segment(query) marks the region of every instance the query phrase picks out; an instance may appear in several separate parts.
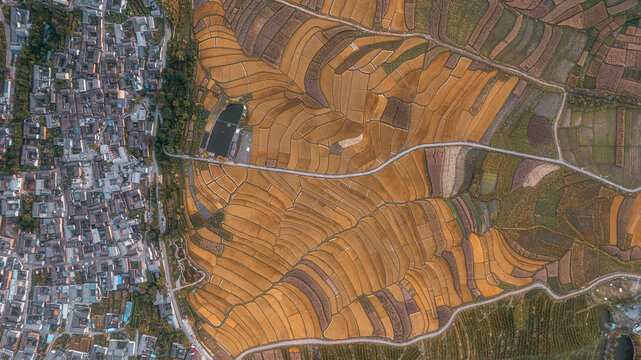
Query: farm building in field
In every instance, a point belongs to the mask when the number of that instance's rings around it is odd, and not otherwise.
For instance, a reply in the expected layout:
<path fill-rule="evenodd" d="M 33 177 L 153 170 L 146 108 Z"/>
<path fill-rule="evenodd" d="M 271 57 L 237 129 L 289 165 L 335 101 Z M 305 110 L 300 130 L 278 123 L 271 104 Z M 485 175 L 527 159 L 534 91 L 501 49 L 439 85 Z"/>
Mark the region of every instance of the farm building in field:
<path fill-rule="evenodd" d="M 240 103 L 229 103 L 218 117 L 214 125 L 206 146 L 206 151 L 217 156 L 229 157 L 230 153 L 230 148 L 234 147 L 233 143 L 238 140 L 238 136 L 240 132 L 239 126 L 239 122 L 241 118 L 246 112 L 245 106 Z"/>

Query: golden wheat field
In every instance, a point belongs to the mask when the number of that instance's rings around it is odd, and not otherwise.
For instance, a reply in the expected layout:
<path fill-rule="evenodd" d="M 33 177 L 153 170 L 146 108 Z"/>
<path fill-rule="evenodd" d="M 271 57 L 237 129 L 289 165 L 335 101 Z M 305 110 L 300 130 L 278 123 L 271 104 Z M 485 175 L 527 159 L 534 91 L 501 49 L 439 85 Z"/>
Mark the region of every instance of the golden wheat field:
<path fill-rule="evenodd" d="M 248 121 L 253 130 L 254 143 L 250 162 L 263 165 L 272 160 L 277 167 L 325 173 L 350 172 L 374 167 L 405 148 L 425 142 L 479 140 L 519 80 L 493 70 L 486 70 L 467 58 L 461 58 L 422 39 L 414 38 L 402 41 L 397 38 L 365 35 L 347 26 L 309 17 L 284 6 L 271 4 L 265 7 L 250 26 L 241 45 L 233 30 L 235 19 L 231 21 L 232 28 L 222 25 L 226 22 L 224 5 L 217 2 L 207 2 L 196 9 L 194 21 L 200 46 L 200 61 L 211 75 L 210 83 L 219 85 L 231 97 L 252 94 L 252 100 L 248 101 Z M 271 42 L 262 33 L 276 34 Z"/>
<path fill-rule="evenodd" d="M 450 147 L 409 152 L 375 173 L 343 178 L 325 178 L 199 162 L 190 162 L 190 182 L 184 187 L 186 216 L 205 216 L 207 225 L 190 229 L 185 236 L 191 258 L 210 275 L 207 282 L 190 293 L 188 300 L 202 320 L 198 326 L 232 357 L 257 346 L 293 339 L 338 339 L 373 337 L 402 342 L 444 327 L 457 307 L 558 276 L 561 285 L 571 284 L 576 265 L 571 250 L 544 256 L 520 246 L 510 233 L 491 224 L 500 205 L 472 197 L 459 190 L 479 174 L 469 169 L 470 148 Z M 502 110 L 527 97 L 527 81 L 449 50 L 422 37 L 390 36 L 361 31 L 357 26 L 400 33 L 415 29 L 414 2 L 398 0 L 362 1 L 294 1 L 309 12 L 274 1 L 213 0 L 195 3 L 193 22 L 200 65 L 196 75 L 199 86 L 224 92 L 229 98 L 243 98 L 247 107 L 246 126 L 253 134 L 249 164 L 321 174 L 361 173 L 376 168 L 404 150 L 420 144 L 461 141 L 488 143 L 487 136 L 497 130 L 491 126 Z M 465 48 L 496 60 L 518 48 L 523 55 L 516 65 L 534 75 L 551 74 L 556 62 L 567 61 L 551 55 L 555 47 L 571 38 L 552 25 L 561 21 L 582 26 L 570 17 L 548 16 L 550 23 L 536 23 L 519 12 L 501 36 L 494 29 L 507 8 L 496 0 L 478 15 L 479 22 L 471 26 Z M 641 198 L 617 196 L 604 213 L 609 245 L 621 249 L 641 246 Z M 523 29 L 535 29 L 542 35 L 537 41 L 523 40 Z M 447 18 L 434 18 L 431 26 L 445 33 Z M 218 99 L 207 97 L 204 104 L 211 109 Z M 539 231 L 538 226 L 510 230 Z M 528 7 L 523 0 L 512 6 Z"/>
<path fill-rule="evenodd" d="M 339 339 L 363 336 L 384 337 L 400 341 L 437 329 L 447 321 L 452 308 L 475 299 L 497 295 L 503 291 L 501 284 L 520 286 L 530 283 L 532 274 L 546 265 L 547 261 L 526 258 L 513 251 L 498 231 L 492 229 L 480 235 L 472 234 L 466 239 L 454 216 L 461 216 L 449 207 L 445 200 L 431 198 L 425 155 L 421 152 L 414 152 L 374 175 L 338 180 L 323 180 L 251 170 L 238 170 L 232 175 L 226 173 L 227 166 L 213 165 L 195 174 L 194 186 L 198 186 L 198 198 L 201 202 L 212 201 L 225 209 L 224 229 L 232 234 L 231 240 L 225 242 L 208 228 L 194 230 L 192 234 L 222 247 L 218 255 L 191 241 L 190 253 L 212 276 L 211 281 L 193 294 L 189 300 L 206 322 L 205 328 L 232 356 L 250 347 L 282 340 L 304 338 L 324 338 Z"/>

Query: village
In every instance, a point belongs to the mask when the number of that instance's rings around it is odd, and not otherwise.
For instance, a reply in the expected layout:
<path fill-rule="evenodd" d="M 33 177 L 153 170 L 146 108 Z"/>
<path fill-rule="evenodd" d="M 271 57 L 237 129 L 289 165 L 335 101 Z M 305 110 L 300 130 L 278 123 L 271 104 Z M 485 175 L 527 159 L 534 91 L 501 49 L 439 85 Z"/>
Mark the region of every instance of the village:
<path fill-rule="evenodd" d="M 173 358 L 189 360 L 201 357 L 179 330 L 179 311 L 162 284 L 168 265 L 163 261 L 164 251 L 152 227 L 160 223 L 152 205 L 152 185 L 157 179 L 157 166 L 152 165 L 148 137 L 155 135 L 157 116 L 152 96 L 160 87 L 168 28 L 155 0 L 138 0 L 133 5 L 124 0 L 56 0 L 52 3 L 35 3 L 30 6 L 50 6 L 75 26 L 65 34 L 48 23 L 36 35 L 33 13 L 15 3 L 4 4 L 8 74 L 0 93 L 0 165 L 5 171 L 0 177 L 0 312 L 0 359 L 75 359 Z M 18 73 L 25 62 L 20 56 L 38 41 L 47 42 L 55 32 L 63 40 L 62 51 L 47 51 L 45 61 L 37 61 L 30 67 L 31 91 L 22 100 L 17 85 Z M 161 344 L 156 330 L 138 333 L 138 327 L 146 311 L 153 311 L 164 331 L 177 334 L 173 343 Z M 20 100 L 28 107 L 28 117 L 19 115 Z M 149 297 L 139 296 L 141 290 L 148 293 Z"/>

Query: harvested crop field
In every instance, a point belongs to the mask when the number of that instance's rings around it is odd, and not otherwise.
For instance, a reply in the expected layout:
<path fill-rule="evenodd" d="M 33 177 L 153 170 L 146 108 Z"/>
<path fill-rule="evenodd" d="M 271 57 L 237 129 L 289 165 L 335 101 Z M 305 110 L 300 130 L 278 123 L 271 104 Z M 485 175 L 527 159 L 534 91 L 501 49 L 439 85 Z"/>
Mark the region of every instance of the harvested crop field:
<path fill-rule="evenodd" d="M 500 232 L 490 227 L 487 205 L 465 196 L 445 200 L 431 198 L 426 158 L 423 152 L 414 152 L 374 175 L 342 180 L 323 180 L 240 169 L 236 174 L 225 173 L 229 168 L 211 165 L 208 172 L 196 172 L 196 177 L 218 179 L 198 188 L 204 203 L 221 204 L 225 214 L 221 230 L 231 234 L 227 241 L 198 230 L 201 236 L 221 245 L 214 255 L 211 245 L 191 243 L 190 250 L 210 273 L 212 280 L 189 297 L 191 304 L 206 321 L 203 326 L 219 344 L 233 355 L 251 347 L 281 340 L 311 337 L 338 339 L 362 336 L 379 336 L 401 342 L 444 325 L 443 311 L 468 302 L 502 293 L 505 285 L 523 286 L 532 282 L 531 276 L 549 262 L 525 257 L 512 250 Z"/>
<path fill-rule="evenodd" d="M 402 39 L 367 35 L 351 27 L 312 17 L 307 14 L 276 3 L 265 4 L 246 1 L 238 10 L 226 11 L 227 4 L 211 1 L 195 9 L 194 24 L 198 30 L 200 60 L 211 76 L 208 84 L 220 86 L 228 97 L 252 96 L 248 103 L 248 126 L 252 127 L 254 140 L 250 163 L 323 173 L 351 172 L 371 168 L 406 148 L 422 143 L 440 141 L 480 141 L 490 123 L 513 90 L 518 80 L 497 70 L 482 66 L 467 58 L 450 56 L 449 51 L 419 38 Z M 360 136 L 360 142 L 344 147 L 345 141 Z"/>
<path fill-rule="evenodd" d="M 560 166 L 541 162 L 534 160 L 526 159 L 521 161 L 517 167 L 514 174 L 511 190 L 512 191 L 522 186 L 527 187 L 534 187 L 547 175 L 554 171 L 558 170 Z"/>
<path fill-rule="evenodd" d="M 455 146 L 410 152 L 378 171 L 362 176 L 408 148 L 427 143 L 465 141 L 549 157 L 556 156 L 553 123 L 564 96 L 416 36 L 388 36 L 382 32 L 425 31 L 498 62 L 512 65 L 538 77 L 564 83 L 588 36 L 569 27 L 559 28 L 536 12 L 494 1 L 462 0 L 293 1 L 302 9 L 275 1 L 210 0 L 195 5 L 193 22 L 198 48 L 200 85 L 230 99 L 242 98 L 248 112 L 239 125 L 253 136 L 248 164 L 295 171 L 281 172 L 193 161 L 189 165 L 190 183 L 183 186 L 186 216 L 195 220 L 186 237 L 190 256 L 210 277 L 187 295 L 202 337 L 232 357 L 257 346 L 294 339 L 341 339 L 373 337 L 403 342 L 444 327 L 457 307 L 486 299 L 541 281 L 560 293 L 570 291 L 609 271 L 633 269 L 641 258 L 641 201 L 631 196 L 619 198 L 581 176 L 557 165 Z M 560 128 L 565 159 L 614 167 L 615 132 L 605 123 L 609 115 L 567 111 Z M 641 161 L 638 110 L 625 111 L 625 128 L 635 132 L 624 140 L 626 166 L 614 169 L 631 180 Z M 361 173 L 342 179 L 299 175 L 296 171 L 320 174 Z M 300 358 L 302 353 L 293 348 L 289 353 L 265 352 L 257 356 Z M 428 20 L 417 16 L 440 8 Z M 380 33 L 364 32 L 358 25 Z M 217 131 L 212 120 L 207 128 Z"/>
<path fill-rule="evenodd" d="M 413 152 L 377 174 L 340 180 L 326 180 L 216 165 L 203 168 L 193 165 L 195 178 L 202 178 L 196 191 L 204 203 L 215 204 L 224 215 L 219 223 L 209 221 L 204 228 L 193 230 L 189 238 L 202 240 L 190 242 L 190 255 L 212 276 L 210 281 L 190 295 L 189 300 L 202 319 L 201 327 L 232 356 L 254 346 L 290 339 L 311 338 L 339 339 L 374 336 L 403 341 L 440 328 L 454 308 L 538 281 L 548 282 L 562 293 L 579 286 L 611 266 L 605 258 L 596 262 L 597 253 L 586 251 L 584 247 L 570 248 L 574 238 L 543 229 L 521 230 L 502 230 L 492 226 L 494 207 L 465 193 L 448 199 L 433 198 L 430 167 L 439 165 L 429 157 L 439 153 Z M 611 212 L 623 237 L 633 239 L 631 244 L 622 243 L 614 255 L 630 261 L 641 253 L 636 235 L 641 217 L 641 200 L 630 199 Z M 569 188 L 541 194 L 535 206 L 542 215 L 553 205 L 557 214 L 569 214 L 573 184 Z M 535 184 L 530 173 L 548 164 L 524 164 L 523 184 L 515 193 L 527 186 L 547 188 L 545 176 Z M 582 260 L 600 267 L 581 267 Z M 557 231 L 566 231 L 560 223 Z M 578 189 L 575 193 L 591 193 Z"/>

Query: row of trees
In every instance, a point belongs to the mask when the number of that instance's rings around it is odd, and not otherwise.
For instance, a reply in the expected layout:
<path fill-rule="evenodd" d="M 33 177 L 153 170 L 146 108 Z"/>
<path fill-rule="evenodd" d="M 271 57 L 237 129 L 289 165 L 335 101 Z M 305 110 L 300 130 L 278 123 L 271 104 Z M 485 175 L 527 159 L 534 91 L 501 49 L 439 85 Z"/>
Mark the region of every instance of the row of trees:
<path fill-rule="evenodd" d="M 186 128 L 190 121 L 194 122 L 194 128 L 201 126 L 206 120 L 208 113 L 201 104 L 194 102 L 194 81 L 193 76 L 196 64 L 197 44 L 194 39 L 184 39 L 180 41 L 173 41 L 169 46 L 168 52 L 167 65 L 164 71 L 163 88 L 157 95 L 157 102 L 164 120 L 158 136 L 158 144 L 171 153 L 180 152 L 184 145 L 186 138 L 185 134 Z"/>
<path fill-rule="evenodd" d="M 18 221 L 21 229 L 27 231 L 34 233 L 39 230 L 39 220 L 33 218 L 31 214 L 32 212 L 33 203 L 36 199 L 32 196 L 28 194 L 22 202 L 21 211 L 20 216 Z"/>
<path fill-rule="evenodd" d="M 14 82 L 13 115 L 13 144 L 5 159 L 5 171 L 12 173 L 20 172 L 20 157 L 22 142 L 22 122 L 29 117 L 29 98 L 32 87 L 32 74 L 34 65 L 52 65 L 53 52 L 63 50 L 65 36 L 73 34 L 74 28 L 77 24 L 78 13 L 68 13 L 59 8 L 51 6 L 46 6 L 42 3 L 29 0 L 24 3 L 24 7 L 30 11 L 30 19 L 32 23 L 27 44 L 23 47 L 16 64 L 16 72 Z"/>
<path fill-rule="evenodd" d="M 32 23 L 29 36 L 28 42 L 23 48 L 17 62 L 15 85 L 14 110 L 14 119 L 21 124 L 29 115 L 29 96 L 32 86 L 32 77 L 33 65 L 52 65 L 52 53 L 56 51 L 63 51 L 65 36 L 73 34 L 75 25 L 74 13 L 68 13 L 57 7 L 51 6 L 45 6 L 41 3 L 30 0 L 23 3 L 30 12 L 30 19 Z"/>
<path fill-rule="evenodd" d="M 164 174 L 165 178 L 160 197 L 165 205 L 167 235 L 180 233 L 186 224 L 182 210 L 182 185 L 185 175 L 183 164 L 164 155 L 163 148 L 172 153 L 182 152 L 186 143 L 188 126 L 192 123 L 194 129 L 203 128 L 209 113 L 201 104 L 195 101 L 195 71 L 198 64 L 198 43 L 192 36 L 192 13 L 191 2 L 176 0 L 164 0 L 162 4 L 166 17 L 173 29 L 172 41 L 168 42 L 166 66 L 163 71 L 163 84 L 161 89 L 156 95 L 156 103 L 163 119 L 158 130 L 155 144 L 157 160 Z M 132 319 L 131 326 L 142 330 L 148 328 L 154 336 L 158 336 L 157 351 L 159 358 L 165 357 L 172 342 L 178 342 L 188 347 L 190 343 L 183 332 L 174 330 L 165 322 L 159 321 L 157 311 L 151 302 L 157 290 L 165 291 L 163 277 L 143 285 L 140 292 L 133 295 L 135 319 Z M 147 237 L 162 242 L 159 232 L 150 232 Z M 179 298 L 180 305 L 184 302 L 186 307 L 190 308 L 188 301 Z M 159 30 L 154 41 L 158 43 L 162 34 Z M 165 26 L 161 21 L 157 26 Z M 169 215 L 170 208 L 174 216 Z"/>
<path fill-rule="evenodd" d="M 203 106 L 195 101 L 195 82 L 194 75 L 197 64 L 198 44 L 192 36 L 191 25 L 192 12 L 191 3 L 174 0 L 164 0 L 163 5 L 165 13 L 173 28 L 173 37 L 168 46 L 166 66 L 164 70 L 163 87 L 156 97 L 157 103 L 162 114 L 164 121 L 159 132 L 158 145 L 165 148 L 169 153 L 180 152 L 184 147 L 187 136 L 185 136 L 187 125 L 193 121 L 195 129 L 204 126 L 208 113 Z"/>
<path fill-rule="evenodd" d="M 188 347 L 191 344 L 182 331 L 173 329 L 166 320 L 161 319 L 157 307 L 153 304 L 157 291 L 165 292 L 164 279 L 163 277 L 153 280 L 153 276 L 148 272 L 149 281 L 141 285 L 140 291 L 130 293 L 130 299 L 133 303 L 133 308 L 131 321 L 127 324 L 128 332 L 133 332 L 137 329 L 144 333 L 157 337 L 156 350 L 159 359 L 168 359 L 170 347 L 173 342 L 178 342 Z"/>

